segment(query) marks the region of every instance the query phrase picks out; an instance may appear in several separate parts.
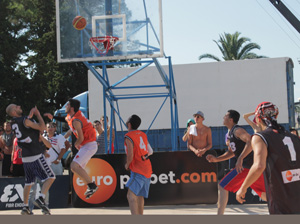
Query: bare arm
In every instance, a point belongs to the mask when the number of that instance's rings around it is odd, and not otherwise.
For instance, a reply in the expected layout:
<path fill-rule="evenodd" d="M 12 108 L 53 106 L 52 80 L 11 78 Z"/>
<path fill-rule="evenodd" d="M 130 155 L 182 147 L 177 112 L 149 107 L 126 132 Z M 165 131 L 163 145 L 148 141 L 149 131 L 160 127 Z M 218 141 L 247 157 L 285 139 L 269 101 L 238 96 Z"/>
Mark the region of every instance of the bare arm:
<path fill-rule="evenodd" d="M 125 167 L 126 170 L 129 170 L 130 163 L 132 162 L 133 158 L 133 143 L 129 140 L 126 138 L 125 137 L 125 141 L 127 148 L 127 155 Z"/>
<path fill-rule="evenodd" d="M 260 127 L 254 123 L 254 122 L 249 119 L 249 116 L 255 115 L 255 112 L 251 112 L 251 113 L 244 114 L 243 116 L 246 122 L 251 126 L 255 133 L 261 131 Z"/>
<path fill-rule="evenodd" d="M 193 135 L 190 135 L 188 139 L 188 144 L 187 142 L 188 149 L 195 153 L 197 155 L 198 150 L 193 146 Z"/>
<path fill-rule="evenodd" d="M 70 129 L 65 133 L 64 137 L 67 139 L 71 136 L 72 132 L 72 130 Z"/>
<path fill-rule="evenodd" d="M 61 160 L 68 149 L 70 148 L 71 144 L 66 140 L 64 144 L 66 146 L 63 148 L 61 148 L 61 151 L 58 156 L 56 160 L 57 161 L 53 161 L 54 164 L 58 164 L 60 162 L 57 160 Z"/>
<path fill-rule="evenodd" d="M 245 195 L 247 191 L 248 188 L 258 179 L 265 169 L 266 167 L 266 161 L 268 152 L 267 151 L 267 147 L 263 140 L 258 136 L 255 135 L 252 139 L 252 143 L 254 155 L 254 162 L 248 174 L 239 190 L 237 191 L 236 196 L 237 201 L 241 203 L 245 202 Z"/>
<path fill-rule="evenodd" d="M 13 147 L 11 155 L 11 164 L 13 165 L 12 161 L 13 162 L 14 153 L 16 149 L 16 147 L 15 143 L 16 139 L 14 139 L 13 143 Z"/>
<path fill-rule="evenodd" d="M 44 137 L 41 135 L 40 134 L 40 138 L 41 140 L 48 149 L 52 147 L 51 143 Z"/>
<path fill-rule="evenodd" d="M 30 114 L 34 114 L 37 118 L 38 119 L 38 123 L 32 122 L 31 120 L 27 119 L 25 119 L 25 125 L 32 128 L 40 131 L 41 132 L 42 132 L 47 129 L 46 128 L 44 121 L 41 115 L 40 114 L 39 109 L 38 111 L 37 107 L 33 107 L 35 108 L 32 108 Z"/>
<path fill-rule="evenodd" d="M 182 138 L 182 139 L 185 143 L 188 139 L 189 137 L 189 126 L 186 131 L 186 132 Z"/>
<path fill-rule="evenodd" d="M 207 161 L 211 163 L 212 162 L 217 163 L 215 162 L 220 162 L 228 160 L 234 157 L 235 156 L 233 152 L 230 147 L 228 147 L 228 151 L 221 155 L 222 156 L 215 157 L 215 156 L 210 154 L 206 156 L 206 159 L 209 160 Z"/>

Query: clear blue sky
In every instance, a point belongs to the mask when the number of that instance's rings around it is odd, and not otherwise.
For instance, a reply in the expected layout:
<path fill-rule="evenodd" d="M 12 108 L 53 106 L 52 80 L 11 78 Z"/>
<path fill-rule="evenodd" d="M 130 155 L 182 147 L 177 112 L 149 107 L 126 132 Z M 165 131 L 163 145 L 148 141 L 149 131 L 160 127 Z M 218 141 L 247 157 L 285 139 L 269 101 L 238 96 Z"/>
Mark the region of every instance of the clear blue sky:
<path fill-rule="evenodd" d="M 272 58 L 275 57 L 290 57 L 294 63 L 294 97 L 295 103 L 300 97 L 300 65 L 298 61 L 300 58 L 300 35 L 268 0 L 188 0 L 184 1 L 180 0 L 162 0 L 163 8 L 163 22 L 164 50 L 167 56 L 171 56 L 173 64 L 183 64 L 205 62 L 214 62 L 209 59 L 198 60 L 199 55 L 206 53 L 210 53 L 222 59 L 222 56 L 217 45 L 212 41 L 220 39 L 218 34 L 240 32 L 241 36 L 250 38 L 251 42 L 255 42 L 261 46 L 261 50 L 255 50 L 254 53 Z M 284 0 L 283 2 L 292 12 L 300 21 L 300 0 Z"/>

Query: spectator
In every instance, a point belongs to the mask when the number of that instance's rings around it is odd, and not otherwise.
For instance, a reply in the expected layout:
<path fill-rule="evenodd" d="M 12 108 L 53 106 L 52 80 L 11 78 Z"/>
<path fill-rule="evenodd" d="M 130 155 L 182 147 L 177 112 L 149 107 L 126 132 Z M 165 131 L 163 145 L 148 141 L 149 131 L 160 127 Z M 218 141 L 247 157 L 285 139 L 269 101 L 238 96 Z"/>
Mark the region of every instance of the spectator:
<path fill-rule="evenodd" d="M 64 136 L 55 132 L 56 130 L 56 124 L 53 122 L 48 122 L 46 125 L 46 133 L 44 133 L 44 135 L 45 139 L 49 141 L 51 145 L 51 146 L 48 150 L 49 157 L 45 159 L 51 167 L 55 175 L 63 175 L 63 167 L 61 161 L 61 160 L 63 156 L 70 147 L 70 143 L 66 140 Z"/>
<path fill-rule="evenodd" d="M 0 177 L 2 177 L 2 163 L 4 155 L 3 152 L 5 144 L 2 138 L 2 135 L 4 132 L 3 126 L 0 126 Z"/>
<path fill-rule="evenodd" d="M 4 123 L 4 132 L 2 135 L 2 139 L 4 142 L 5 143 L 3 152 L 4 154 L 4 156 L 2 164 L 2 176 L 12 176 L 12 174 L 10 170 L 11 168 L 11 159 L 13 147 L 13 141 L 15 137 L 15 136 L 12 130 L 11 123 L 12 122 L 8 121 Z"/>
<path fill-rule="evenodd" d="M 14 138 L 13 145 L 13 147 L 11 159 L 11 172 L 13 177 L 16 177 L 25 176 L 23 164 L 22 159 L 22 150 L 18 145 L 17 138 Z"/>
<path fill-rule="evenodd" d="M 110 131 L 109 120 L 107 116 L 106 117 L 106 125 L 107 129 L 106 127 L 107 135 L 108 145 L 110 148 L 109 150 L 108 148 L 108 153 L 109 153 L 113 154 L 114 152 L 114 143 L 115 135 L 113 127 L 112 129 L 112 141 L 111 139 L 112 143 L 111 144 L 109 143 L 110 137 Z M 102 124 L 102 129 L 105 130 L 105 121 L 104 116 L 101 116 L 100 120 L 101 126 Z"/>
<path fill-rule="evenodd" d="M 212 148 L 212 137 L 211 128 L 208 127 L 203 124 L 204 118 L 205 120 L 203 112 L 199 111 L 193 115 L 196 124 L 190 126 L 190 129 L 188 141 L 188 149 L 195 153 L 196 156 L 201 157 L 209 150 Z"/>
<path fill-rule="evenodd" d="M 184 133 L 184 137 L 183 135 L 182 140 L 185 142 L 188 140 L 190 127 L 191 125 L 195 124 L 195 123 L 194 119 L 189 119 L 187 122 L 187 127 Z"/>
<path fill-rule="evenodd" d="M 93 123 L 93 125 L 97 132 L 97 137 L 96 142 L 97 140 L 98 149 L 96 153 L 96 155 L 105 154 L 105 135 L 103 127 L 100 122 L 99 120 L 95 120 Z"/>

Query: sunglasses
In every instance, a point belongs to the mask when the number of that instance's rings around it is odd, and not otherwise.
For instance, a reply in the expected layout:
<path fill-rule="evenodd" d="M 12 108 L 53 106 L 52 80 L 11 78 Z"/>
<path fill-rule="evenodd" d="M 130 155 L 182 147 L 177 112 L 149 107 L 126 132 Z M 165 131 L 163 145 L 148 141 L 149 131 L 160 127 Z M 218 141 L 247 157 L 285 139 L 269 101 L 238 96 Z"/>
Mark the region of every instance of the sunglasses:
<path fill-rule="evenodd" d="M 197 118 L 200 118 L 202 116 L 199 115 L 197 115 L 193 117 Z"/>

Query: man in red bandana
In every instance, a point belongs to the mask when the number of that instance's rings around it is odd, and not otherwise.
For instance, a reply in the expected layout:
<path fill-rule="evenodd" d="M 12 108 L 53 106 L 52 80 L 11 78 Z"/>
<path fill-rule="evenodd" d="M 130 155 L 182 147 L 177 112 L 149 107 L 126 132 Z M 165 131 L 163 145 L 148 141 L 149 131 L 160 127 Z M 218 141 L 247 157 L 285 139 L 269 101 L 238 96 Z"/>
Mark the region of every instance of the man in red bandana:
<path fill-rule="evenodd" d="M 254 162 L 247 176 L 242 185 L 236 194 L 236 199 L 241 203 L 245 202 L 245 194 L 249 186 L 264 172 L 265 180 L 265 184 L 268 206 L 270 214 L 300 214 L 300 196 L 299 192 L 300 186 L 300 142 L 298 137 L 285 130 L 282 126 L 277 123 L 278 109 L 272 102 L 263 102 L 258 105 L 255 112 L 256 120 L 262 131 L 254 134 L 251 143 L 254 154 Z"/>

